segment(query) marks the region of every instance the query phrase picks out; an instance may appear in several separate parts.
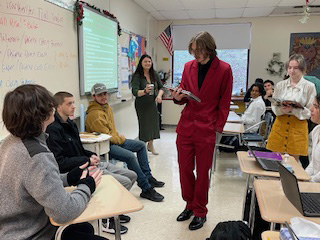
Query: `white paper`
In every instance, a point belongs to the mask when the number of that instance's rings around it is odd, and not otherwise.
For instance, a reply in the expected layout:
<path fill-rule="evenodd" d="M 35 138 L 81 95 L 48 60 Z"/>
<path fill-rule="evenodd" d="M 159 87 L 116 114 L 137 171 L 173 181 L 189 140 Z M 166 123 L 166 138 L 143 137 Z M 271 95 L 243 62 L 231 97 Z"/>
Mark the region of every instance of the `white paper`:
<path fill-rule="evenodd" d="M 298 217 L 295 217 L 290 219 L 291 227 L 296 234 L 297 236 L 304 237 L 319 237 L 320 235 L 320 225 L 302 218 Z"/>
<path fill-rule="evenodd" d="M 128 69 L 122 69 L 121 74 L 122 83 L 123 81 L 127 81 L 130 79 L 128 78 L 129 74 Z"/>
<path fill-rule="evenodd" d="M 128 67 L 128 57 L 126 57 L 122 56 L 121 59 L 121 68 L 124 69 L 128 69 L 129 65 Z"/>

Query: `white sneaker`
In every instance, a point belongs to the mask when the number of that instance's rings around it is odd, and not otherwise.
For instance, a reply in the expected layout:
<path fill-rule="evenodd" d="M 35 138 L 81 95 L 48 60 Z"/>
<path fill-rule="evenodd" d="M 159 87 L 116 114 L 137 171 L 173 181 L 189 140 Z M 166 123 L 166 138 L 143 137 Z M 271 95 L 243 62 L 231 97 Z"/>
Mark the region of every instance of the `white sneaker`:
<path fill-rule="evenodd" d="M 103 219 L 102 227 L 102 231 L 107 233 L 114 234 L 115 234 L 115 227 L 114 218 L 109 218 L 107 219 Z M 120 233 L 123 234 L 127 233 L 128 229 L 128 228 L 122 225 L 120 225 Z"/>

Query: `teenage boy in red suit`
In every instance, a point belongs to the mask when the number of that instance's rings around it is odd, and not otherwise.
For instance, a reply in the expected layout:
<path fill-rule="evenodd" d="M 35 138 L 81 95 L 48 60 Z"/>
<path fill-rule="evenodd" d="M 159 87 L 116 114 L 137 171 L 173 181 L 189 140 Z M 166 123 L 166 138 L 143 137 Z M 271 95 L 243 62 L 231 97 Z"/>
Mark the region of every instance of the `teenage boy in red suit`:
<path fill-rule="evenodd" d="M 207 32 L 200 32 L 193 37 L 189 44 L 189 53 L 193 55 L 195 59 L 185 64 L 181 84 L 173 92 L 174 102 L 181 105 L 186 104 L 177 127 L 177 138 L 176 142 L 177 146 L 181 188 L 182 192 L 182 197 L 186 202 L 186 209 L 178 216 L 177 221 L 184 221 L 195 215 L 189 226 L 189 230 L 195 230 L 201 228 L 206 220 L 209 184 L 209 171 L 211 167 L 216 137 L 216 132 L 222 133 L 225 124 L 229 113 L 232 90 L 233 75 L 230 65 L 218 59 L 216 51 L 216 45 L 212 36 Z M 201 103 L 190 99 L 186 95 L 181 93 L 181 89 L 189 91 L 201 99 Z M 193 172 L 196 165 L 196 178 Z"/>

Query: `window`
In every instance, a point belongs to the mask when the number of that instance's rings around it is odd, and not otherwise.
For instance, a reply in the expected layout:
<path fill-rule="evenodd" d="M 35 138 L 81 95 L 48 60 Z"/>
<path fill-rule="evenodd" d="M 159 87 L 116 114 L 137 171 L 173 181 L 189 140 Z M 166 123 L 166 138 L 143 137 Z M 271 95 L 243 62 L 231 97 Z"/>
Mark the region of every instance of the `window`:
<path fill-rule="evenodd" d="M 217 50 L 217 52 L 219 59 L 226 62 L 230 64 L 232 69 L 233 75 L 233 89 L 232 94 L 239 94 L 242 88 L 245 92 L 247 84 L 248 63 L 249 49 L 227 49 L 225 50 Z M 195 58 L 186 50 L 174 50 L 173 65 L 173 84 L 177 86 L 180 82 L 182 77 L 182 73 L 184 68 L 184 64 L 189 61 Z"/>

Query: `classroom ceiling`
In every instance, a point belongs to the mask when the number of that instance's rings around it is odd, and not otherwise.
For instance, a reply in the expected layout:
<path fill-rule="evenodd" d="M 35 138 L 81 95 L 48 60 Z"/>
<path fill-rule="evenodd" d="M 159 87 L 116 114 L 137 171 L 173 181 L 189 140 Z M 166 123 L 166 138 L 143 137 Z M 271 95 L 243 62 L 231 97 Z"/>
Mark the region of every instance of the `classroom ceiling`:
<path fill-rule="evenodd" d="M 133 0 L 148 12 L 150 12 L 152 16 L 158 20 L 169 20 L 192 19 L 221 18 L 231 18 L 254 17 L 281 16 L 287 16 L 302 15 L 303 13 L 306 0 Z M 312 15 L 320 15 L 320 0 L 308 0 Z"/>

